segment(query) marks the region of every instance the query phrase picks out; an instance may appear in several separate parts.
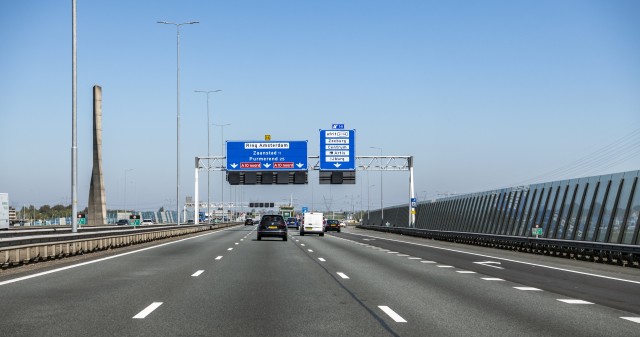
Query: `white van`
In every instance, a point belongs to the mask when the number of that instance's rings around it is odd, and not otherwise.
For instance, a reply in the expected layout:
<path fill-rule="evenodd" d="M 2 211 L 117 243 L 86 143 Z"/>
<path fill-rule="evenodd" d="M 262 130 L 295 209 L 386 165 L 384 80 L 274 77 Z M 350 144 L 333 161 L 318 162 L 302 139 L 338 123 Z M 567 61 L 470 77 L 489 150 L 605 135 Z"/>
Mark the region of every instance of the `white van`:
<path fill-rule="evenodd" d="M 320 236 L 324 236 L 324 218 L 323 213 L 317 212 L 308 212 L 304 213 L 303 220 L 302 224 L 300 228 L 300 235 L 303 236 L 308 233 L 319 234 Z"/>

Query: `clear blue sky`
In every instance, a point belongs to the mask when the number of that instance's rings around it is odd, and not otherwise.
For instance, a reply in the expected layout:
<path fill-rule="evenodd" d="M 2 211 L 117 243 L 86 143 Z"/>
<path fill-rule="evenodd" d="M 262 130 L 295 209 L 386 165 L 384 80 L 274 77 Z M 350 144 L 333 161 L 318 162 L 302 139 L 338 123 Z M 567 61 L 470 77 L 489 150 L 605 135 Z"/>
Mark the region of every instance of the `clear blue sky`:
<path fill-rule="evenodd" d="M 207 155 L 206 96 L 193 90 L 224 90 L 211 96 L 212 123 L 227 124 L 223 137 L 230 140 L 259 140 L 269 133 L 274 140 L 309 140 L 309 155 L 318 155 L 319 131 L 339 122 L 357 131 L 357 155 L 379 154 L 371 146 L 382 147 L 385 155 L 414 155 L 416 192 L 420 200 L 447 193 L 468 193 L 521 184 L 640 169 L 640 1 L 539 0 L 531 1 L 378 1 L 374 0 L 272 1 L 90 1 L 78 0 L 78 102 L 79 208 L 86 206 L 91 172 L 92 85 L 103 87 L 103 157 L 108 209 L 123 208 L 126 170 L 126 206 L 152 210 L 164 206 L 174 209 L 176 177 L 176 28 L 156 21 L 201 21 L 181 29 L 181 197 L 193 195 L 194 157 Z M 71 0 L 61 1 L 0 1 L 0 136 L 3 144 L 0 162 L 0 192 L 9 192 L 12 206 L 69 203 L 71 138 Z M 316 172 L 311 173 L 310 186 L 246 186 L 236 195 L 247 201 L 282 201 L 292 196 L 297 205 L 324 209 L 329 199 L 334 209 L 380 204 L 380 172 L 358 172 L 358 185 L 318 186 Z M 408 201 L 408 173 L 384 174 L 384 205 L 394 205 Z M 212 153 L 221 154 L 220 127 L 211 127 Z M 212 175 L 212 200 L 220 200 L 220 172 Z M 201 180 L 201 197 L 206 199 L 206 178 Z"/>

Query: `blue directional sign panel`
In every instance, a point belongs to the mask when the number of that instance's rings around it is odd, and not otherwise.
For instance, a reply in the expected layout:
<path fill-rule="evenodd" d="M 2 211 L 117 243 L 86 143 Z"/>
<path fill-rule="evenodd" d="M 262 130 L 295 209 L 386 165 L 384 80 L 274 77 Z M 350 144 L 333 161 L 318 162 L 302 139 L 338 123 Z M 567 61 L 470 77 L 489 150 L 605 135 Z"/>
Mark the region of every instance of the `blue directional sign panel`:
<path fill-rule="evenodd" d="M 352 171 L 356 169 L 355 156 L 355 130 L 320 130 L 320 170 L 346 171 L 347 170 Z"/>
<path fill-rule="evenodd" d="M 344 124 L 332 124 L 332 129 L 344 129 Z"/>
<path fill-rule="evenodd" d="M 227 158 L 226 167 L 227 171 L 303 171 L 307 170 L 307 141 L 227 141 Z"/>

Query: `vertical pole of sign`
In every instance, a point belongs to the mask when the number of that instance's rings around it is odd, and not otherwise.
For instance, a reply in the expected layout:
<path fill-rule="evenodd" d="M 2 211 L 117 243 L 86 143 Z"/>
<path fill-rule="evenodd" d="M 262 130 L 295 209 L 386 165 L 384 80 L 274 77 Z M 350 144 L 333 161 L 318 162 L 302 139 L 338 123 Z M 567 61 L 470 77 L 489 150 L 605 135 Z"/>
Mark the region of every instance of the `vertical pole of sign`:
<path fill-rule="evenodd" d="M 409 216 L 409 227 L 415 227 L 415 209 L 413 205 L 413 200 L 415 200 L 414 182 L 413 161 L 413 156 L 409 156 L 408 159 L 409 173 L 410 193 Z"/>
<path fill-rule="evenodd" d="M 199 190 L 198 186 L 199 178 L 199 158 L 195 156 L 195 183 L 194 190 L 195 202 L 194 209 L 195 214 L 194 216 L 195 218 L 194 221 L 197 226 L 199 223 Z"/>

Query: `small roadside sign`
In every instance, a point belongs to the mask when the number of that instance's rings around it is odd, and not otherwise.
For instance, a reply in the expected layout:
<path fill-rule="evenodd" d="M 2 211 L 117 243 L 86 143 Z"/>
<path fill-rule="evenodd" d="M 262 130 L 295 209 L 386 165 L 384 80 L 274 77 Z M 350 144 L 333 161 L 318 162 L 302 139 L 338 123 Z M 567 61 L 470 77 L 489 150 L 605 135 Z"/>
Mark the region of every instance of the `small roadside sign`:
<path fill-rule="evenodd" d="M 536 235 L 536 237 L 540 235 L 543 235 L 543 229 L 541 228 L 532 228 L 532 235 Z"/>

